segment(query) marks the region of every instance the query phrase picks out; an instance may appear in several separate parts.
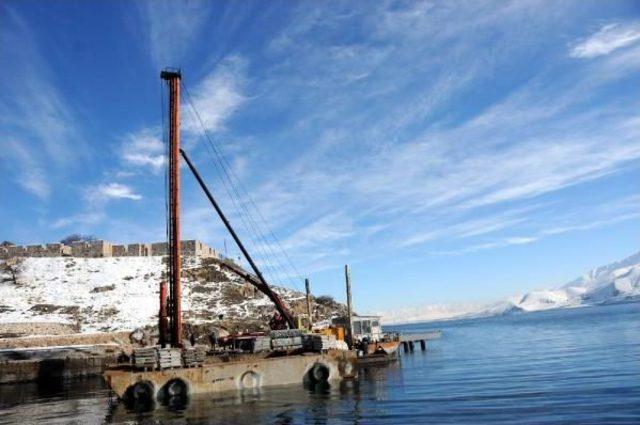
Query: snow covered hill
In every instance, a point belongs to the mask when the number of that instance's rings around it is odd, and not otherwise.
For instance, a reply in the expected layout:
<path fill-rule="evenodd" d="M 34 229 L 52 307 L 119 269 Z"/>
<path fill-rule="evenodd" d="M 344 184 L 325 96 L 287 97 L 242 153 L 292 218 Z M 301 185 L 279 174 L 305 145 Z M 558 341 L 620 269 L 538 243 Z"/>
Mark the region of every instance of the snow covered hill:
<path fill-rule="evenodd" d="M 420 308 L 413 308 L 390 312 L 380 312 L 387 317 L 386 323 L 402 323 L 470 317 L 490 316 L 565 308 L 635 301 L 640 301 L 640 252 L 620 261 L 605 266 L 596 268 L 590 272 L 562 286 L 550 289 L 533 291 L 521 296 L 517 295 L 496 303 L 488 305 L 427 306 Z"/>
<path fill-rule="evenodd" d="M 0 323 L 54 322 L 75 325 L 81 332 L 127 330 L 157 323 L 159 300 L 159 282 L 165 269 L 161 257 L 135 257 L 85 258 L 59 257 L 55 258 L 24 258 L 14 265 L 10 262 L 0 263 Z M 220 268 L 218 261 L 186 258 L 183 274 L 183 310 L 189 321 L 196 323 L 215 320 L 221 315 L 226 319 L 268 319 L 275 312 L 272 304 L 266 297 L 236 275 Z M 303 309 L 306 304 L 304 294 L 287 289 L 274 288 L 295 312 Z M 315 312 L 321 317 L 339 309 L 340 305 L 322 305 L 315 303 Z"/>

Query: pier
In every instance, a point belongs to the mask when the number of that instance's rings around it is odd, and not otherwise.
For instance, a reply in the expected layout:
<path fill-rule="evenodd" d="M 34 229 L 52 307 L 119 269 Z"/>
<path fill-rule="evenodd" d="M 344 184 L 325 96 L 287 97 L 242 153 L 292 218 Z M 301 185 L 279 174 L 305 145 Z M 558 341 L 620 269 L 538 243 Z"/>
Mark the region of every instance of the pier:
<path fill-rule="evenodd" d="M 416 345 L 419 343 L 422 351 L 426 351 L 426 344 L 428 340 L 438 339 L 442 336 L 442 332 L 440 330 L 431 331 L 422 333 L 401 334 L 399 339 L 405 353 L 412 352 L 414 351 Z"/>

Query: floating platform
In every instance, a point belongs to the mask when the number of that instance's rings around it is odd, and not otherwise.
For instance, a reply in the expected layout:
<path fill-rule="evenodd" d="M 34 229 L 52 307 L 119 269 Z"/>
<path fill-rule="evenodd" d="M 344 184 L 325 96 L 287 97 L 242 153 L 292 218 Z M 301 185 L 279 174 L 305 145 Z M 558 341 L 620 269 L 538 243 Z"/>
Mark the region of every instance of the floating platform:
<path fill-rule="evenodd" d="M 162 401 L 167 398 L 225 391 L 253 389 L 272 386 L 299 384 L 306 382 L 325 382 L 357 378 L 356 355 L 353 351 L 330 350 L 325 353 L 310 353 L 262 358 L 247 356 L 225 361 L 218 357 L 208 357 L 202 365 L 189 368 L 182 367 L 170 369 L 141 371 L 129 366 L 118 366 L 107 369 L 104 376 L 110 387 L 119 398 L 126 400 L 141 400 Z"/>

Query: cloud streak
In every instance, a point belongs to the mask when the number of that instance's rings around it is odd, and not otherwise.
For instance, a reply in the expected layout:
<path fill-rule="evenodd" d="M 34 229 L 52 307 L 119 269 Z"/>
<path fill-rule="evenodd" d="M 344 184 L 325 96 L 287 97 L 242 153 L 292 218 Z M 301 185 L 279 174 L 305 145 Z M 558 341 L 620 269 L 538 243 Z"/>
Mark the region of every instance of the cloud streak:
<path fill-rule="evenodd" d="M 144 129 L 134 133 L 128 134 L 123 138 L 121 152 L 121 157 L 124 164 L 136 167 L 148 167 L 155 173 L 159 172 L 164 166 L 166 162 L 166 158 L 164 153 L 165 147 L 158 134 L 158 131 L 150 129 Z"/>
<path fill-rule="evenodd" d="M 189 98 L 189 92 L 184 103 L 185 114 L 183 121 L 183 129 L 193 137 L 201 135 L 203 129 L 210 133 L 216 133 L 224 130 L 225 124 L 247 99 L 243 94 L 244 76 L 246 64 L 244 59 L 238 56 L 234 56 L 227 59 L 217 65 L 214 70 L 201 80 L 195 87 Z"/>
<path fill-rule="evenodd" d="M 0 34 L 3 44 L 2 57 L 7 69 L 4 78 L 0 80 L 0 89 L 3 95 L 0 105 L 0 127 L 3 133 L 2 149 L 4 153 L 0 157 L 10 162 L 9 168 L 15 170 L 20 186 L 43 201 L 47 200 L 51 191 L 48 183 L 61 174 L 65 175 L 76 167 L 77 161 L 88 158 L 90 150 L 81 136 L 77 124 L 77 113 L 55 83 L 54 75 L 42 55 L 42 44 L 35 36 L 27 21 L 10 7 L 3 5 L 0 9 L 3 16 Z"/>
<path fill-rule="evenodd" d="M 10 140 L 3 142 L 3 149 L 0 150 L 0 158 L 5 160 L 12 164 L 15 163 L 19 164 L 18 170 L 14 178 L 16 182 L 28 192 L 36 196 L 41 200 L 45 200 L 49 197 L 51 190 L 46 178 L 44 172 L 38 163 L 34 159 L 29 151 L 25 146 L 25 144 Z"/>
<path fill-rule="evenodd" d="M 119 183 L 104 183 L 96 186 L 87 188 L 86 192 L 86 196 L 90 203 L 103 202 L 113 199 L 122 199 L 138 201 L 142 199 L 142 195 L 137 193 L 129 186 Z"/>
<path fill-rule="evenodd" d="M 614 23 L 605 25 L 598 31 L 589 37 L 573 46 L 570 52 L 570 57 L 587 59 L 610 54 L 617 50 L 636 43 L 640 40 L 640 22 L 634 22 L 630 24 L 622 24 Z"/>
<path fill-rule="evenodd" d="M 207 21 L 212 10 L 210 2 L 202 0 L 182 1 L 159 1 L 141 0 L 137 3 L 150 50 L 151 58 L 157 70 L 166 67 L 179 67 L 188 52 L 193 52 L 189 47 L 200 33 Z"/>

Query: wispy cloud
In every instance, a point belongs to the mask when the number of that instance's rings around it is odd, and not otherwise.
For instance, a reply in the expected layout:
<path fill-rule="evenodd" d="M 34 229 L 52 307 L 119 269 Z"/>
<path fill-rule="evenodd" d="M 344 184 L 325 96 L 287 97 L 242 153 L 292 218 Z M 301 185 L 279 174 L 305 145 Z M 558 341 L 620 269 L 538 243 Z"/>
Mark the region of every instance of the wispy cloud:
<path fill-rule="evenodd" d="M 16 174 L 22 187 L 42 200 L 46 200 L 50 192 L 48 181 L 52 181 L 57 174 L 65 174 L 76 167 L 76 161 L 88 158 L 89 150 L 86 141 L 82 139 L 77 123 L 77 115 L 68 100 L 59 89 L 49 66 L 43 58 L 41 44 L 23 17 L 6 5 L 1 5 L 0 9 L 3 16 L 0 37 L 3 43 L 2 58 L 7 67 L 6 77 L 0 80 L 0 89 L 3 94 L 0 104 L 0 125 L 4 139 L 2 143 L 4 152 L 0 157 L 11 161 L 10 168 L 17 169 Z"/>
<path fill-rule="evenodd" d="M 571 213 L 564 216 L 555 217 L 556 226 L 546 228 L 541 226 L 535 234 L 528 236 L 514 236 L 496 239 L 491 241 L 467 246 L 457 249 L 434 252 L 435 255 L 459 255 L 486 250 L 506 247 L 514 245 L 524 245 L 567 233 L 603 228 L 627 221 L 639 219 L 640 215 L 640 196 L 630 196 L 600 205 L 592 205 L 588 213 L 579 215 Z"/>
<path fill-rule="evenodd" d="M 384 222 L 389 228 L 377 233 L 375 244 L 392 249 L 409 249 L 418 252 L 420 247 L 443 241 L 452 244 L 474 246 L 471 251 L 529 244 L 541 239 L 540 209 L 519 210 L 550 197 L 560 200 L 569 189 L 634 169 L 640 158 L 640 131 L 628 123 L 637 121 L 632 96 L 603 96 L 608 87 L 638 71 L 638 61 L 620 47 L 609 51 L 606 59 L 569 70 L 560 62 L 550 62 L 525 70 L 526 78 L 510 83 L 498 96 L 480 91 L 491 100 L 470 114 L 465 105 L 477 101 L 475 89 L 509 74 L 515 62 L 528 63 L 534 56 L 547 54 L 550 48 L 562 55 L 565 45 L 541 40 L 538 34 L 570 16 L 570 9 L 547 13 L 536 7 L 536 2 L 506 2 L 496 8 L 476 4 L 461 16 L 453 16 L 451 9 L 423 3 L 394 7 L 380 6 L 364 13 L 344 7 L 328 12 L 320 7 L 305 10 L 270 44 L 268 52 L 278 60 L 262 85 L 266 94 L 259 100 L 278 108 L 287 102 L 305 106 L 295 126 L 277 133 L 278 140 L 311 140 L 308 148 L 268 173 L 269 180 L 253 192 L 268 218 L 292 238 L 297 238 L 306 216 L 348 216 L 352 231 L 346 235 L 349 245 L 365 247 L 367 227 Z M 373 36 L 353 43 L 332 43 L 345 25 Z M 329 247 L 339 247 L 342 242 L 328 240 L 304 251 L 308 257 Z M 535 21 L 537 32 L 518 29 L 529 28 Z M 624 59 L 625 67 L 614 65 Z M 448 22 L 444 30 L 438 22 Z M 494 38 L 496 30 L 504 36 Z"/>
<path fill-rule="evenodd" d="M 112 199 L 123 199 L 134 200 L 136 201 L 142 199 L 142 195 L 138 194 L 129 186 L 119 183 L 105 183 L 90 187 L 86 189 L 86 198 L 91 202 L 103 202 Z"/>
<path fill-rule="evenodd" d="M 587 38 L 575 44 L 571 49 L 570 56 L 577 58 L 591 58 L 604 55 L 608 55 L 614 51 L 638 42 L 640 39 L 640 21 L 627 24 L 622 24 L 614 23 L 605 25 L 599 30 Z"/>
<path fill-rule="evenodd" d="M 164 152 L 165 147 L 160 138 L 157 130 L 149 129 L 144 129 L 134 133 L 128 134 L 123 138 L 121 150 L 121 157 L 124 164 L 139 167 L 149 167 L 152 171 L 157 172 L 162 169 L 166 160 Z"/>
<path fill-rule="evenodd" d="M 105 219 L 106 215 L 102 212 L 92 211 L 94 212 L 89 212 L 70 216 L 58 219 L 53 222 L 51 226 L 56 229 L 66 228 L 72 226 L 76 227 L 77 229 L 79 225 L 83 229 L 97 224 L 101 222 Z"/>
<path fill-rule="evenodd" d="M 18 170 L 14 173 L 14 180 L 27 191 L 34 195 L 42 200 L 46 200 L 49 196 L 51 190 L 46 178 L 43 170 L 25 146 L 25 144 L 10 140 L 5 140 L 2 145 L 2 149 L 0 149 L 0 159 L 6 160 L 10 164 L 19 164 Z M 8 168 L 13 169 L 10 165 Z"/>
<path fill-rule="evenodd" d="M 185 112 L 183 122 L 183 129 L 192 135 L 200 135 L 203 128 L 212 133 L 222 131 L 226 122 L 232 115 L 246 100 L 243 91 L 244 77 L 246 64 L 245 60 L 238 56 L 232 56 L 220 63 L 204 78 L 196 85 L 190 93 L 192 97 L 187 97 L 183 103 Z M 191 103 L 199 115 L 196 115 Z"/>
<path fill-rule="evenodd" d="M 343 240 L 351 236 L 354 232 L 353 225 L 349 218 L 338 213 L 320 217 L 320 218 L 302 226 L 293 234 L 288 237 L 282 244 L 284 249 L 289 250 L 297 250 L 312 247 L 322 246 L 328 243 L 335 243 L 336 241 Z"/>
<path fill-rule="evenodd" d="M 162 1 L 140 0 L 138 4 L 146 34 L 152 60 L 157 69 L 169 66 L 175 66 L 179 67 L 187 54 L 194 51 L 190 47 L 206 23 L 211 14 L 213 3 L 205 0 L 177 1 Z"/>

